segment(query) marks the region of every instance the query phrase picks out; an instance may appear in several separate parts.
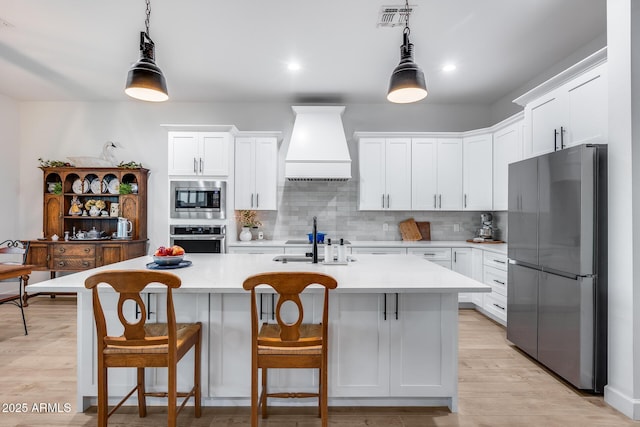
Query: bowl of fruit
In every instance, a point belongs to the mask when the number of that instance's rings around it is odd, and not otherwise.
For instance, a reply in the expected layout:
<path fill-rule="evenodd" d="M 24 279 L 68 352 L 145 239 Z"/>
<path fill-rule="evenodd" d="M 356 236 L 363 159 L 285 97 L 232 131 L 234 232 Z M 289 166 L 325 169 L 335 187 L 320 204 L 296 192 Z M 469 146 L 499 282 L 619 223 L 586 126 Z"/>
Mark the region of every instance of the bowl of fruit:
<path fill-rule="evenodd" d="M 153 257 L 154 262 L 159 265 L 177 265 L 183 260 L 185 252 L 183 248 L 177 245 L 167 247 L 161 246 L 154 252 Z"/>

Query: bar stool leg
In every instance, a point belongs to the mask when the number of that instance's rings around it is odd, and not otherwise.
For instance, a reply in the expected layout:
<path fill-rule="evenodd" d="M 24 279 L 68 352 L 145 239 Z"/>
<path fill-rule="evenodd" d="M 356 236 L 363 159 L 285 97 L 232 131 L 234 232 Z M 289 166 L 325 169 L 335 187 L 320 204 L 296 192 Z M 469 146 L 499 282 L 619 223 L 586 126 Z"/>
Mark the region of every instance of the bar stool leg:
<path fill-rule="evenodd" d="M 267 368 L 262 367 L 262 394 L 261 398 L 262 414 L 262 418 L 266 418 L 268 417 L 267 406 Z"/>
<path fill-rule="evenodd" d="M 137 389 L 138 401 L 139 417 L 146 417 L 146 407 L 145 384 L 145 368 L 137 368 Z"/>

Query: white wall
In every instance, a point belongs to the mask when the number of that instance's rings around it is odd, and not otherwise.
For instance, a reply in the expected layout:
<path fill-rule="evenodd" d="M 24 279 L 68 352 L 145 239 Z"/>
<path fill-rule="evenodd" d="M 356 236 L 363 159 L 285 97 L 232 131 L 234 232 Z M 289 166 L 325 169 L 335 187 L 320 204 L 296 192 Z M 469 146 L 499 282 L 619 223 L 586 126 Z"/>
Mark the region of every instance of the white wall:
<path fill-rule="evenodd" d="M 608 384 L 605 389 L 605 401 L 633 419 L 640 419 L 640 334 L 640 290 L 638 286 L 640 279 L 640 162 L 640 39 L 640 3 L 634 0 L 608 0 L 607 5 L 608 34 L 609 110 L 609 192 L 608 196 L 609 218 L 609 269 L 608 284 L 609 294 L 608 331 L 609 336 L 608 373 Z"/>
<path fill-rule="evenodd" d="M 19 207 L 18 203 L 21 193 L 18 178 L 20 148 L 18 117 L 18 104 L 6 96 L 0 95 L 0 183 L 0 200 L 2 200 L 2 214 L 0 214 L 0 242 L 6 239 L 18 239 L 23 237 L 18 231 L 19 217 Z"/>

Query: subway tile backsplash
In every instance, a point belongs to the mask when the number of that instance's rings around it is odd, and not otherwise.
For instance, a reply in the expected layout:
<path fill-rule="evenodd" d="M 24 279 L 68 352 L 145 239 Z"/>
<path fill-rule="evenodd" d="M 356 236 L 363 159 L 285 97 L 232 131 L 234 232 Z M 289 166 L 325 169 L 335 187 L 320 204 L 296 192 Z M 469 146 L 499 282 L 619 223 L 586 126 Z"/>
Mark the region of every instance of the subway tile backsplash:
<path fill-rule="evenodd" d="M 412 216 L 417 221 L 429 221 L 431 225 L 431 240 L 464 240 L 474 237 L 477 229 L 481 226 L 480 212 L 406 211 L 357 211 L 358 189 L 357 181 L 351 180 L 346 182 L 286 182 L 278 188 L 280 204 L 277 211 L 259 211 L 258 216 L 263 225 L 259 228 L 264 232 L 266 239 L 279 240 L 293 238 L 303 239 L 311 231 L 313 215 L 318 217 L 318 230 L 327 233 L 327 237 L 334 239 L 344 238 L 351 240 L 401 240 L 398 223 Z M 506 240 L 507 212 L 494 212 L 494 226 L 499 229 L 498 238 Z M 385 223 L 389 226 L 387 231 L 382 231 Z M 453 231 L 457 223 L 460 231 Z"/>

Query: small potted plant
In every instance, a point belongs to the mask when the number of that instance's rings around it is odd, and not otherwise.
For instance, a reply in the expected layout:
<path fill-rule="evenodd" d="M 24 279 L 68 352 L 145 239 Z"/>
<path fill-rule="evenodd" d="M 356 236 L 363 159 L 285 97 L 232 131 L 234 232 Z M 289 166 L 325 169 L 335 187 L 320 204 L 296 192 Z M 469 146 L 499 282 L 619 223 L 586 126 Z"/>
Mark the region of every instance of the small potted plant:
<path fill-rule="evenodd" d="M 257 212 L 253 210 L 241 210 L 236 212 L 236 217 L 238 222 L 242 228 L 239 237 L 241 241 L 250 241 L 252 238 L 251 227 L 258 227 L 262 225 L 261 223 L 257 218 Z"/>

